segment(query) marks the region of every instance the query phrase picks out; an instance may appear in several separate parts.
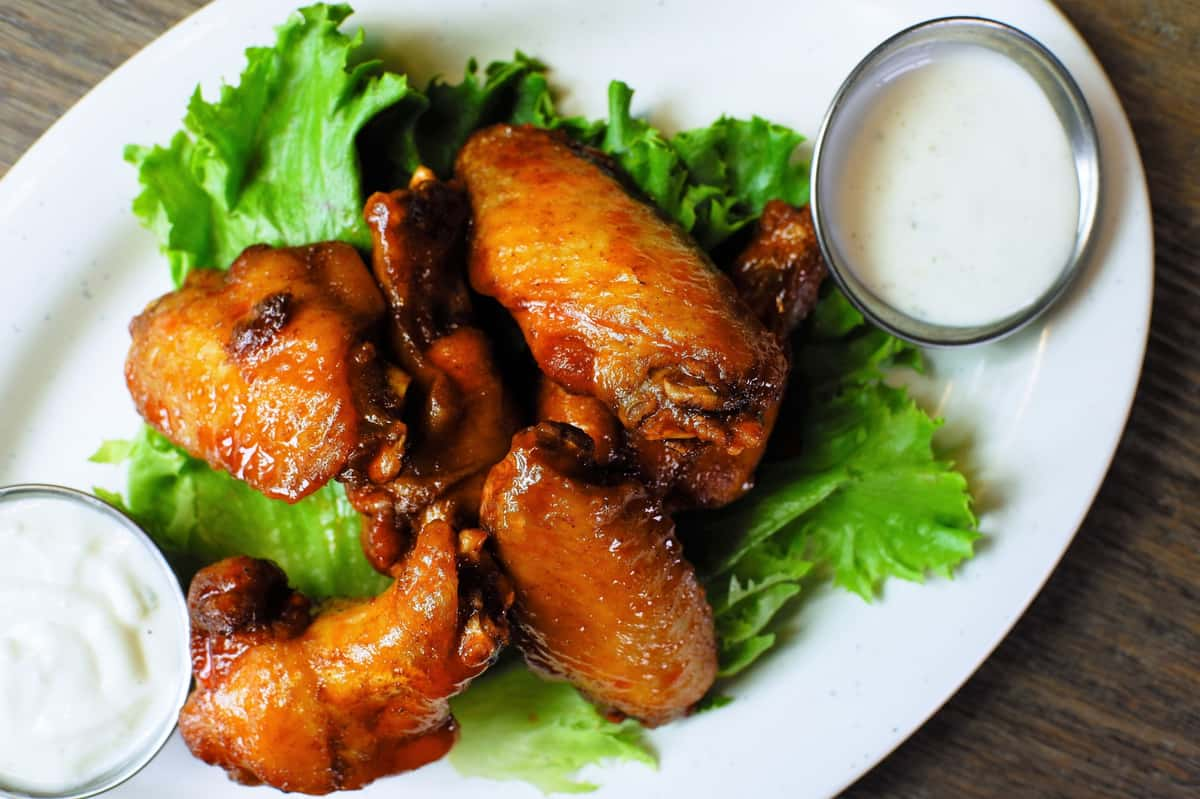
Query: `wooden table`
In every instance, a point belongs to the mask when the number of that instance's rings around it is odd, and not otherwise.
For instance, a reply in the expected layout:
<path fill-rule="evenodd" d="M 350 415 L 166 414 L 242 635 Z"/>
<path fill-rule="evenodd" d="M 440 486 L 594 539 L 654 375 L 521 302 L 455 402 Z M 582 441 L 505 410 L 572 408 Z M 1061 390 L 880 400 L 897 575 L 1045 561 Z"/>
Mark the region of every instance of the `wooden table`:
<path fill-rule="evenodd" d="M 848 793 L 857 797 L 1200 797 L 1200 512 L 1200 259 L 1200 3 L 1195 0 L 1066 0 L 1060 3 L 1105 64 L 1132 120 L 1148 173 L 1155 215 L 1157 263 L 1154 317 L 1143 379 L 1126 435 L 1098 498 L 1061 566 L 1012 634 L 943 710 Z M 0 0 L 0 174 L 93 84 L 177 20 L 201 4 L 200 0 Z"/>

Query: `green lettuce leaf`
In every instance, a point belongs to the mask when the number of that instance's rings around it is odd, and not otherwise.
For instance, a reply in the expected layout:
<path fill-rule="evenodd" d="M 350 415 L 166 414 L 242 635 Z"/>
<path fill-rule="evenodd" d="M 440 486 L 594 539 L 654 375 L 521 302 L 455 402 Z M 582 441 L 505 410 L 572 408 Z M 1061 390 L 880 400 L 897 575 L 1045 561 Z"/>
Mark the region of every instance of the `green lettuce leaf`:
<path fill-rule="evenodd" d="M 794 156 L 803 139 L 797 132 L 755 116 L 748 120 L 723 117 L 708 127 L 681 132 L 672 139 L 672 144 L 689 170 L 690 180 L 697 184 L 717 187 L 736 200 L 749 222 L 759 217 L 767 200 L 781 199 L 798 206 L 808 202 L 809 184 L 807 163 L 796 160 Z"/>
<path fill-rule="evenodd" d="M 862 389 L 843 392 L 818 409 L 807 424 L 830 431 L 822 441 L 815 442 L 811 453 L 773 468 L 792 468 L 798 472 L 835 469 L 846 475 L 837 491 L 792 523 L 798 523 L 808 539 L 814 560 L 831 565 L 836 583 L 870 600 L 888 576 L 920 582 L 929 571 L 947 577 L 952 567 L 973 554 L 973 542 L 978 538 L 965 479 L 949 462 L 937 459 L 932 448 L 932 435 L 940 423 L 929 418 L 902 390 L 879 384 Z"/>
<path fill-rule="evenodd" d="M 388 582 L 369 565 L 360 545 L 360 515 L 351 507 L 340 484 L 332 483 L 295 504 L 269 499 L 242 482 L 191 457 L 146 426 L 132 441 L 106 441 L 92 458 L 94 462 L 126 464 L 127 472 L 126 496 L 100 490 L 95 492 L 133 517 L 167 554 L 179 559 L 182 570 L 238 554 L 273 560 L 285 571 L 292 586 L 314 598 L 376 595 Z"/>
<path fill-rule="evenodd" d="M 315 5 L 302 9 L 278 29 L 275 46 L 247 49 L 247 65 L 237 85 L 223 87 L 216 102 L 205 101 L 198 88 L 188 106 L 184 127 L 166 147 L 129 146 L 125 158 L 137 167 L 142 191 L 133 204 L 135 213 L 158 237 L 177 285 L 196 267 L 226 268 L 250 244 L 295 245 L 336 238 L 365 248 L 371 243 L 362 215 L 360 175 L 355 145 L 356 135 L 373 116 L 405 99 L 414 115 L 424 108 L 424 97 L 410 89 L 404 76 L 382 72 L 379 62 L 353 63 L 353 54 L 362 44 L 363 32 L 348 37 L 337 29 L 351 11 L 345 5 Z"/>
<path fill-rule="evenodd" d="M 798 348 L 797 380 L 809 388 L 798 456 L 761 467 L 756 488 L 740 501 L 715 513 L 690 515 L 685 523 L 689 542 L 697 548 L 707 580 L 721 642 L 721 674 L 728 677 L 744 669 L 775 643 L 768 625 L 811 574 L 831 574 L 835 583 L 871 600 L 889 576 L 920 582 L 928 572 L 948 576 L 953 567 L 971 555 L 978 533 L 965 478 L 934 453 L 932 438 L 939 423 L 924 413 L 903 390 L 883 383 L 886 370 L 898 366 L 921 367 L 916 349 L 869 326 L 837 290 L 829 290 L 809 320 Z"/>
<path fill-rule="evenodd" d="M 543 74 L 533 73 L 524 77 L 510 121 L 562 130 L 613 157 L 629 178 L 655 205 L 695 237 L 704 248 L 712 249 L 758 218 L 767 200 L 779 198 L 798 205 L 807 202 L 809 187 L 809 164 L 795 156 L 803 137 L 792 130 L 756 117 L 746 120 L 723 117 L 708 126 L 679 133 L 669 139 L 651 125 L 631 114 L 633 90 L 620 80 L 609 83 L 607 121 L 588 122 L 578 117 L 563 117 L 557 113 Z"/>
<path fill-rule="evenodd" d="M 792 130 L 757 117 L 747 120 L 722 117 L 711 125 L 668 137 L 630 111 L 634 90 L 619 80 L 609 84 L 607 120 L 591 120 L 578 116 L 563 116 L 557 109 L 544 64 L 518 51 L 512 60 L 490 63 L 481 81 L 475 61 L 469 61 L 463 81 L 453 85 L 436 78 L 426 89 L 429 107 L 416 124 L 417 160 L 406 149 L 399 159 L 400 173 L 411 172 L 418 160 L 442 175 L 450 175 L 455 155 L 472 131 L 495 122 L 505 121 L 562 131 L 580 142 L 596 148 L 612 157 L 648 199 L 710 249 L 756 220 L 768 199 L 780 198 L 797 205 L 807 202 L 809 190 L 808 163 L 796 155 L 803 137 Z"/>
<path fill-rule="evenodd" d="M 558 112 L 552 90 L 544 68 L 528 72 L 517 85 L 509 118 L 511 124 L 527 124 L 542 128 L 562 131 L 581 143 L 597 146 L 606 126 L 605 120 L 590 120 L 582 116 L 564 116 Z"/>
<path fill-rule="evenodd" d="M 518 51 L 511 61 L 499 61 L 488 64 L 482 82 L 478 75 L 478 65 L 473 59 L 468 62 L 463 80 L 455 85 L 438 78 L 433 79 L 426 88 L 429 106 L 419 119 L 416 130 L 416 142 L 422 163 L 445 178 L 451 174 L 455 157 L 471 133 L 480 127 L 512 119 L 519 97 L 529 92 L 524 83 L 535 74 L 541 77 L 544 84 L 545 65 Z"/>
<path fill-rule="evenodd" d="M 483 679 L 476 681 L 467 692 L 451 701 L 452 710 L 461 725 L 461 737 L 449 754 L 450 763 L 462 774 L 497 780 L 524 780 L 546 792 L 577 793 L 592 791 L 598 786 L 577 780 L 577 773 L 585 766 L 611 760 L 630 760 L 657 766 L 657 759 L 636 722 L 627 720 L 616 723 L 608 720 L 569 684 L 542 680 L 522 666 L 496 667 Z"/>

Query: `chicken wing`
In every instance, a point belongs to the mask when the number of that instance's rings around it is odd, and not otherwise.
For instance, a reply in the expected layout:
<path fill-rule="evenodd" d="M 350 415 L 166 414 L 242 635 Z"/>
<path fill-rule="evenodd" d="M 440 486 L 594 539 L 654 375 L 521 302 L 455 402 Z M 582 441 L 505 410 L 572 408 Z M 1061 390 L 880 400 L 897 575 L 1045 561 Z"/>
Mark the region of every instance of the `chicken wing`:
<path fill-rule="evenodd" d="M 241 479 L 269 496 L 294 502 L 320 487 L 341 470 L 353 452 L 369 440 L 373 452 L 380 440 L 402 441 L 405 433 L 395 388 L 404 378 L 381 362 L 368 334 L 385 315 L 384 301 L 356 250 L 346 244 L 328 243 L 285 249 L 251 246 L 236 260 L 228 272 L 193 270 L 182 288 L 157 300 L 131 322 L 132 343 L 125 366 L 126 382 L 139 412 L 152 426 L 193 455 Z"/>
<path fill-rule="evenodd" d="M 364 213 L 374 235 L 373 269 L 389 305 L 391 352 L 412 378 L 405 397 L 406 437 L 404 459 L 390 462 L 387 469 L 362 467 L 355 458 L 343 475 L 355 506 L 366 511 L 372 520 L 365 532 L 366 551 L 378 568 L 385 568 L 403 549 L 407 532 L 422 523 L 422 512 L 437 500 L 454 509 L 456 526 L 477 525 L 480 490 L 487 470 L 504 456 L 517 425 L 515 407 L 505 387 L 486 335 L 471 324 L 473 315 L 465 280 L 465 235 L 468 210 L 466 198 L 459 189 L 436 180 L 427 170 L 418 170 L 409 189 L 370 197 Z M 367 451 L 363 454 L 372 465 L 381 462 L 377 454 Z"/>
<path fill-rule="evenodd" d="M 746 248 L 737 256 L 729 270 L 738 293 L 766 328 L 773 333 L 787 352 L 790 336 L 816 305 L 821 284 L 827 272 L 816 237 L 809 207 L 797 208 L 779 200 L 769 200 Z M 671 440 L 655 441 L 642 438 L 634 431 L 631 442 L 642 476 L 660 489 L 673 491 L 676 506 L 709 507 L 721 505 L 745 493 L 752 487 L 754 474 L 765 452 L 766 440 L 733 456 L 686 441 Z M 763 429 L 770 435 L 780 411 L 778 403 L 767 408 L 763 415 Z"/>
<path fill-rule="evenodd" d="M 284 574 L 271 563 L 240 556 L 216 563 L 195 575 L 189 593 L 195 685 L 178 722 L 184 741 L 198 758 L 226 769 L 232 778 L 246 784 L 266 783 L 282 790 L 314 794 L 361 787 L 379 777 L 415 768 L 441 757 L 452 746 L 457 732 L 447 701 L 491 663 L 508 634 L 503 614 L 513 594 L 483 549 L 484 533 L 474 529 L 457 536 L 445 520 L 433 520 L 422 529 L 404 560 L 393 569 L 394 584 L 370 602 L 347 602 L 311 619 L 308 600 L 288 588 Z"/>
<path fill-rule="evenodd" d="M 515 317 L 542 372 L 570 392 L 597 398 L 631 431 L 648 440 L 693 440 L 734 456 L 765 441 L 764 416 L 779 402 L 786 377 L 786 362 L 779 344 L 738 298 L 731 283 L 684 233 L 635 196 L 584 151 L 555 134 L 531 128 L 500 125 L 475 133 L 462 150 L 455 166 L 468 191 L 475 216 L 469 272 L 474 289 L 497 299 Z"/>
<path fill-rule="evenodd" d="M 596 444 L 597 459 L 604 462 L 620 455 L 622 446 L 630 452 L 644 481 L 661 494 L 667 495 L 674 507 L 710 507 L 722 505 L 746 492 L 753 485 L 753 475 L 764 452 L 764 442 L 732 455 L 693 439 L 650 440 L 635 430 L 622 435 L 616 420 L 602 403 L 592 397 L 574 394 L 545 378 L 539 394 L 539 418 L 572 424 L 591 435 Z M 785 348 L 792 332 L 815 306 L 821 284 L 827 272 L 814 232 L 808 207 L 796 208 L 778 200 L 770 200 L 746 248 L 736 257 L 729 270 L 740 296 Z M 764 430 L 772 431 L 780 406 L 772 404 L 763 414 Z"/>
<path fill-rule="evenodd" d="M 131 325 L 133 341 L 126 365 L 127 384 L 142 415 L 175 443 L 272 497 L 296 501 L 336 476 L 347 484 L 350 501 L 367 516 L 363 549 L 382 572 L 398 559 L 432 503 L 449 498 L 456 527 L 476 525 L 481 484 L 488 468 L 503 457 L 516 426 L 516 414 L 484 334 L 470 325 L 471 307 L 465 280 L 465 233 L 469 206 L 463 193 L 419 169 L 409 190 L 373 195 L 364 212 L 374 234 L 374 281 L 353 247 L 335 242 L 290 249 L 248 248 L 227 273 L 198 269 L 183 288 L 152 303 Z M 386 326 L 390 347 L 383 353 L 374 341 Z"/>
<path fill-rule="evenodd" d="M 691 565 L 685 560 L 672 523 L 658 502 L 639 481 L 626 479 L 598 467 L 592 456 L 592 440 L 575 428 L 564 424 L 542 423 L 516 434 L 509 455 L 492 469 L 485 484 L 481 520 L 495 538 L 499 560 L 514 583 L 517 640 L 530 665 L 550 675 L 568 679 L 597 703 L 656 726 L 683 713 L 704 695 L 715 678 L 717 664 L 712 612 Z"/>
<path fill-rule="evenodd" d="M 814 229 L 809 206 L 796 208 L 780 200 L 771 200 L 765 206 L 749 245 L 738 255 L 729 271 L 740 295 L 762 323 L 782 340 L 787 338 L 816 305 L 821 284 L 827 271 Z"/>

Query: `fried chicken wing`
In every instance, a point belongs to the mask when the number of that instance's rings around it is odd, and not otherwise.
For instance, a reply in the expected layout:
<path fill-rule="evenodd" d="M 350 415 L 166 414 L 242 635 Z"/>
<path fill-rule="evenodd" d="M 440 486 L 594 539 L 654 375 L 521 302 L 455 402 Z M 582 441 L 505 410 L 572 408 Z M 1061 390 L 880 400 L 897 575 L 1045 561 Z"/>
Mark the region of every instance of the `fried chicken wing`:
<path fill-rule="evenodd" d="M 483 550 L 484 532 L 472 529 L 457 536 L 446 520 L 434 520 L 423 528 L 405 559 L 393 569 L 394 584 L 370 602 L 345 602 L 312 619 L 307 598 L 289 590 L 283 573 L 269 562 L 236 556 L 200 571 L 192 581 L 188 599 L 192 625 L 192 653 L 196 683 L 178 722 L 185 742 L 198 758 L 226 769 L 234 780 L 249 784 L 266 783 L 283 790 L 314 794 L 361 787 L 379 777 L 418 767 L 443 756 L 457 736 L 447 701 L 491 663 L 508 634 L 503 615 L 512 593 Z"/>
<path fill-rule="evenodd" d="M 764 453 L 765 441 L 733 455 L 693 439 L 650 439 L 633 430 L 622 435 L 616 418 L 596 398 L 572 393 L 545 377 L 539 395 L 539 418 L 572 424 L 589 434 L 596 443 L 597 459 L 605 463 L 626 447 L 645 481 L 677 507 L 712 507 L 722 505 L 746 492 L 753 485 L 753 475 Z M 789 336 L 817 303 L 820 286 L 827 272 L 815 235 L 808 207 L 796 208 L 778 200 L 770 200 L 746 248 L 736 258 L 729 269 L 738 293 L 767 329 L 786 347 Z M 770 405 L 763 414 L 763 427 L 768 433 L 773 429 L 780 405 Z"/>
<path fill-rule="evenodd" d="M 374 235 L 374 279 L 352 247 L 337 242 L 285 249 L 250 247 L 226 273 L 195 270 L 184 287 L 155 301 L 131 325 L 133 341 L 126 365 L 127 383 L 141 414 L 173 442 L 271 496 L 295 502 L 336 476 L 347 484 L 350 501 L 367 516 L 363 546 L 373 564 L 384 573 L 400 557 L 431 504 L 448 498 L 457 527 L 476 525 L 480 491 L 487 469 L 505 455 L 517 418 L 485 335 L 471 324 L 471 304 L 465 281 L 465 234 L 469 208 L 463 192 L 419 169 L 409 189 L 370 197 L 364 213 Z M 380 349 L 375 341 L 386 328 L 389 347 Z"/>
<path fill-rule="evenodd" d="M 497 299 L 516 319 L 539 366 L 546 375 L 571 393 L 595 397 L 617 416 L 623 426 L 647 440 L 694 440 L 734 456 L 765 441 L 764 417 L 779 401 L 786 377 L 786 362 L 779 344 L 738 298 L 730 282 L 686 235 L 633 195 L 586 152 L 549 131 L 500 125 L 475 133 L 460 153 L 455 170 L 466 186 L 475 215 L 469 271 L 473 288 Z"/>
<path fill-rule="evenodd" d="M 530 665 L 550 675 L 568 679 L 598 704 L 656 725 L 682 714 L 704 695 L 715 678 L 717 664 L 712 612 L 691 565 L 685 560 L 672 523 L 652 494 L 639 482 L 602 469 L 593 460 L 591 439 L 568 424 L 542 423 L 516 434 L 509 455 L 492 469 L 485 484 L 481 520 L 495 538 L 499 560 L 514 583 L 517 640 Z"/>
<path fill-rule="evenodd" d="M 764 325 L 781 339 L 786 339 L 815 306 L 819 296 L 819 290 L 827 271 L 814 229 L 809 205 L 799 209 L 777 199 L 766 203 L 750 243 L 733 262 L 730 273 L 740 295 Z"/>
<path fill-rule="evenodd" d="M 236 260 L 228 272 L 193 270 L 182 288 L 157 300 L 131 322 L 132 343 L 125 369 L 127 384 L 139 412 L 151 425 L 193 455 L 241 479 L 269 496 L 294 502 L 321 486 L 341 470 L 352 452 L 368 437 L 404 438 L 392 383 L 401 378 L 382 364 L 367 334 L 385 315 L 384 301 L 356 250 L 346 244 L 328 243 L 285 249 L 251 246 Z"/>
<path fill-rule="evenodd" d="M 796 208 L 778 199 L 768 201 L 746 248 L 737 256 L 729 270 L 739 295 L 787 351 L 791 334 L 815 307 L 827 271 L 814 230 L 809 207 Z M 649 483 L 674 494 L 674 504 L 684 507 L 716 507 L 742 495 L 752 487 L 754 474 L 765 452 L 766 440 L 733 456 L 689 441 L 644 439 L 633 432 L 631 443 L 641 473 Z M 764 411 L 763 426 L 768 435 L 773 431 L 781 406 L 775 403 Z"/>
<path fill-rule="evenodd" d="M 385 568 L 403 549 L 406 532 L 421 524 L 422 512 L 436 501 L 447 499 L 455 511 L 455 524 L 470 526 L 477 523 L 480 491 L 487 470 L 504 456 L 517 425 L 515 407 L 504 384 L 486 335 L 472 324 L 473 314 L 465 280 L 465 233 L 469 207 L 461 190 L 437 180 L 426 170 L 418 170 L 408 190 L 372 195 L 364 212 L 374 238 L 373 271 L 389 303 L 391 352 L 412 378 L 405 397 L 407 432 L 404 459 L 388 462 L 388 469 L 361 466 L 356 457 L 344 475 L 352 501 L 372 518 L 365 533 L 366 552 L 378 568 Z M 370 465 L 380 463 L 374 452 L 363 452 Z"/>

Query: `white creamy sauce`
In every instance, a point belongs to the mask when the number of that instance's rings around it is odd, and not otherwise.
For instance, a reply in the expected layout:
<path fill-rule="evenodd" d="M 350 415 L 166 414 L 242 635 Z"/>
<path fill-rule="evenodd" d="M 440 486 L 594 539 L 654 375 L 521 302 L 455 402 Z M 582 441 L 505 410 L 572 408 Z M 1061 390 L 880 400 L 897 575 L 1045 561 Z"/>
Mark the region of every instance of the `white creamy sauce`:
<path fill-rule="evenodd" d="M 186 664 L 185 631 L 167 574 L 139 541 L 102 512 L 65 499 L 36 497 L 0 501 L 0 787 L 31 792 L 58 792 L 80 786 L 120 765 L 148 746 L 177 701 Z"/>
<path fill-rule="evenodd" d="M 832 234 L 857 277 L 894 309 L 927 322 L 960 327 L 997 321 L 1032 304 L 1055 282 L 1067 264 L 1074 246 L 1080 197 L 1070 140 L 1046 96 L 1030 75 L 1009 59 L 984 47 L 961 45 L 942 49 L 934 58 L 891 78 L 877 88 L 848 146 L 835 191 L 836 223 Z"/>

